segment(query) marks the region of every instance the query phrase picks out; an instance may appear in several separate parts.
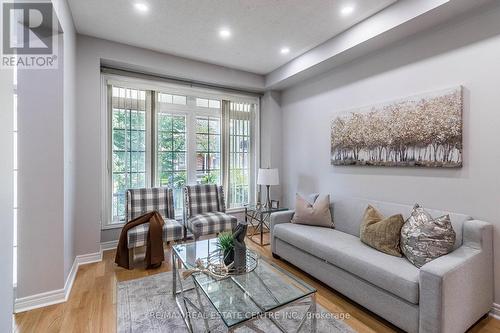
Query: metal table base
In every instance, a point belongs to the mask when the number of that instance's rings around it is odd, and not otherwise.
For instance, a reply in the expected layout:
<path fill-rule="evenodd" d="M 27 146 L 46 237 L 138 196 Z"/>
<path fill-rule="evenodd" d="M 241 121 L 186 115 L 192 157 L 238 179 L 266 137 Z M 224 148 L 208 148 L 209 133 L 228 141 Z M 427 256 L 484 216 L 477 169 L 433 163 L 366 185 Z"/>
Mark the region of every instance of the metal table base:
<path fill-rule="evenodd" d="M 188 306 L 189 305 L 202 315 L 204 322 L 205 332 L 208 333 L 213 329 L 209 327 L 208 319 L 210 316 L 206 311 L 202 301 L 200 291 L 201 287 L 193 276 L 191 277 L 195 286 L 185 289 L 179 269 L 182 268 L 182 262 L 172 250 L 172 267 L 173 281 L 172 292 L 178 308 L 189 332 L 194 333 L 191 318 L 192 316 Z M 293 304 L 299 304 L 310 305 L 300 322 L 295 332 L 298 333 L 302 328 L 309 317 L 311 320 L 311 332 L 316 332 L 317 328 L 317 315 L 316 292 L 309 295 L 305 296 L 283 306 L 275 308 L 271 311 L 267 311 L 259 307 L 262 312 L 240 323 L 227 328 L 227 332 L 234 332 L 239 328 L 245 326 L 251 328 L 256 328 L 252 323 L 256 320 L 263 318 L 269 319 L 277 329 L 284 333 L 289 333 L 275 318 L 275 313 Z M 198 304 L 196 304 L 186 297 L 185 293 L 194 289 L 195 290 Z M 243 287 L 232 277 L 228 277 L 230 278 L 244 291 Z M 180 290 L 177 290 L 177 283 L 179 283 Z M 251 295 L 245 292 L 248 297 L 252 299 Z M 194 273 L 197 274 L 204 274 L 202 273 Z"/>

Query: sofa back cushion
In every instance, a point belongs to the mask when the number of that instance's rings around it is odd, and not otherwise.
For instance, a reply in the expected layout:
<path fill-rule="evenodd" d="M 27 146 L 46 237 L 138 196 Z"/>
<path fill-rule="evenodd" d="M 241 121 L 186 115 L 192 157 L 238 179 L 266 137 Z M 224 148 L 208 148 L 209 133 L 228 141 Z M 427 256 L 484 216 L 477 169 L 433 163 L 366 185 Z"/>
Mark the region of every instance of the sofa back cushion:
<path fill-rule="evenodd" d="M 359 198 L 353 198 L 334 196 L 331 208 L 334 217 L 335 229 L 359 237 L 359 233 L 365 209 L 370 204 L 377 208 L 382 215 L 389 216 L 397 214 L 402 214 L 405 221 L 410 215 L 413 205 L 405 205 Z M 427 212 L 433 216 L 440 216 L 449 214 L 453 227 L 456 233 L 455 249 L 462 245 L 462 229 L 464 221 L 472 219 L 471 217 L 464 214 L 455 213 L 432 209 L 425 207 Z"/>

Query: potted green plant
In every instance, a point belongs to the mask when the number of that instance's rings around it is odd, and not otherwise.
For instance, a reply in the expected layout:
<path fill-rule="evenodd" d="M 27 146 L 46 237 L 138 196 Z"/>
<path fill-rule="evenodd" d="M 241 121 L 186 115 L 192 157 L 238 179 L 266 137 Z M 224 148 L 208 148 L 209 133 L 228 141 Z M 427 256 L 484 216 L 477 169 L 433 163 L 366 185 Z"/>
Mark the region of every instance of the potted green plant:
<path fill-rule="evenodd" d="M 229 266 L 234 260 L 234 241 L 232 232 L 223 232 L 219 234 L 218 239 L 218 246 L 221 251 L 223 254 L 224 265 Z"/>

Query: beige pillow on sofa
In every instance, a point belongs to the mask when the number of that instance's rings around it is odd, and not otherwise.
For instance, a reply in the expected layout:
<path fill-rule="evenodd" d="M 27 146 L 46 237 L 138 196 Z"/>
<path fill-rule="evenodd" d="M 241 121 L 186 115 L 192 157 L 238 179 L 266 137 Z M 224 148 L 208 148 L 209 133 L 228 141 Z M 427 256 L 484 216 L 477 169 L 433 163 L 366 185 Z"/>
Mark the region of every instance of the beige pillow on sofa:
<path fill-rule="evenodd" d="M 360 227 L 360 240 L 364 243 L 380 251 L 390 255 L 401 257 L 402 255 L 400 248 L 400 237 L 401 229 L 404 223 L 404 220 L 401 214 L 394 215 L 389 217 L 385 217 L 376 209 L 372 206 L 368 204 L 363 217 L 363 221 Z"/>
<path fill-rule="evenodd" d="M 295 213 L 291 221 L 293 223 L 317 226 L 333 228 L 334 224 L 331 216 L 330 207 L 330 195 L 319 196 L 312 205 L 308 202 L 301 196 L 297 193 L 296 198 Z"/>

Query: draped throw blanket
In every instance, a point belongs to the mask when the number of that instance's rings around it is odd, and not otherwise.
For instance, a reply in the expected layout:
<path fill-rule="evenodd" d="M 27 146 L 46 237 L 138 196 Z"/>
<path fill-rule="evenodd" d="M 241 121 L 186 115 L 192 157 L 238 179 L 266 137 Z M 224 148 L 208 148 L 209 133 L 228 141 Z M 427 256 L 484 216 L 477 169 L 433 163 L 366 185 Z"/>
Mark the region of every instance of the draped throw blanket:
<path fill-rule="evenodd" d="M 164 258 L 163 240 L 162 236 L 164 221 L 161 215 L 156 211 L 152 211 L 136 218 L 128 222 L 123 228 L 121 232 L 115 258 L 115 262 L 118 266 L 129 269 L 129 265 L 127 232 L 131 229 L 137 226 L 145 223 L 149 223 L 149 228 L 146 243 L 146 253 L 145 260 L 147 268 L 154 268 L 160 266 Z"/>

